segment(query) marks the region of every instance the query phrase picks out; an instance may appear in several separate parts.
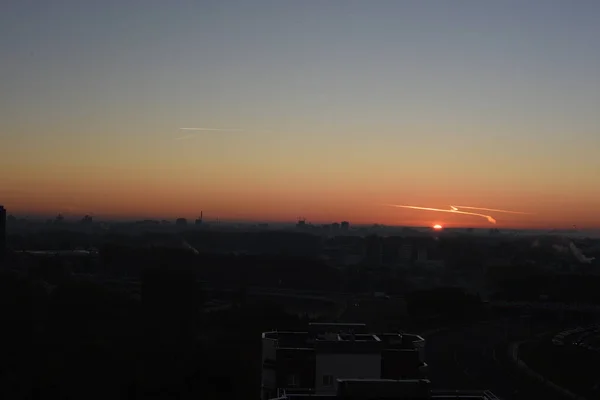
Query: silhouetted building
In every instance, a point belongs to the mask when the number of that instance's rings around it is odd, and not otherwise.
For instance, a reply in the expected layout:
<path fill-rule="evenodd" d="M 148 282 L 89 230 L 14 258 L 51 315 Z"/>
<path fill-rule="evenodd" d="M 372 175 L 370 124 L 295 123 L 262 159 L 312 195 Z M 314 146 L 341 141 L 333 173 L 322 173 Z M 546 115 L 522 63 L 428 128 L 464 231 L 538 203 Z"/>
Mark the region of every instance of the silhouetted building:
<path fill-rule="evenodd" d="M 386 399 L 395 400 L 499 400 L 492 392 L 481 390 L 432 390 L 430 381 L 426 379 L 396 380 L 384 379 L 337 379 L 335 383 L 336 392 L 331 394 L 315 394 L 299 393 L 294 389 L 280 390 L 277 400 L 382 400 Z"/>
<path fill-rule="evenodd" d="M 201 211 L 200 217 L 195 220 L 195 225 L 202 225 L 203 221 L 203 212 Z"/>
<path fill-rule="evenodd" d="M 350 225 L 348 221 L 342 221 L 341 224 L 341 229 L 344 231 L 348 231 Z"/>
<path fill-rule="evenodd" d="M 270 399 L 286 393 L 335 395 L 337 391 L 336 383 L 337 379 L 420 379 L 426 376 L 427 365 L 424 360 L 424 352 L 425 340 L 420 336 L 411 334 L 389 333 L 377 334 L 368 332 L 365 324 L 332 324 L 310 323 L 307 332 L 265 332 L 262 336 L 262 400 Z"/>
<path fill-rule="evenodd" d="M 187 226 L 187 220 L 184 218 L 178 218 L 176 221 L 176 226 L 180 227 L 184 227 Z"/>
<path fill-rule="evenodd" d="M 304 219 L 299 219 L 296 225 L 297 228 L 302 229 L 307 227 L 306 220 Z"/>
<path fill-rule="evenodd" d="M 80 222 L 82 225 L 89 226 L 93 224 L 93 219 L 91 216 L 87 215 L 85 216 L 84 216 Z"/>
<path fill-rule="evenodd" d="M 379 265 L 382 263 L 383 255 L 383 239 L 376 235 L 372 235 L 365 238 L 366 245 L 365 254 L 365 261 L 373 265 Z"/>
<path fill-rule="evenodd" d="M 413 252 L 413 245 L 410 243 L 404 243 L 400 246 L 399 251 L 399 259 L 406 262 L 412 260 Z"/>
<path fill-rule="evenodd" d="M 6 252 L 6 228 L 7 214 L 6 209 L 2 206 L 0 206 L 0 258 L 1 260 L 4 256 Z"/>
<path fill-rule="evenodd" d="M 64 223 L 64 216 L 62 214 L 58 214 L 54 221 L 55 224 L 60 225 Z"/>

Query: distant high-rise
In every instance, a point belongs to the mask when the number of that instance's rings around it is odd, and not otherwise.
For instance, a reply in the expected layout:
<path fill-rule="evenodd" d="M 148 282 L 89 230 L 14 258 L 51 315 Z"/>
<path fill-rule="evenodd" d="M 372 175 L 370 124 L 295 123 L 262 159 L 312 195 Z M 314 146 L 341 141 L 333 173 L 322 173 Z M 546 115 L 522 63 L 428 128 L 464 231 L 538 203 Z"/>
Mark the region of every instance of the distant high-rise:
<path fill-rule="evenodd" d="M 7 216 L 6 209 L 2 206 L 0 206 L 0 260 L 5 255 L 6 249 L 6 214 Z"/>
<path fill-rule="evenodd" d="M 341 229 L 345 231 L 349 230 L 349 222 L 347 221 L 342 221 L 341 224 Z"/>
<path fill-rule="evenodd" d="M 399 251 L 399 258 L 403 261 L 409 261 L 412 259 L 413 251 L 413 245 L 410 243 L 404 243 L 400 246 Z"/>
<path fill-rule="evenodd" d="M 197 220 L 196 218 L 195 225 L 202 225 L 203 221 L 203 213 L 201 210 L 200 216 Z"/>

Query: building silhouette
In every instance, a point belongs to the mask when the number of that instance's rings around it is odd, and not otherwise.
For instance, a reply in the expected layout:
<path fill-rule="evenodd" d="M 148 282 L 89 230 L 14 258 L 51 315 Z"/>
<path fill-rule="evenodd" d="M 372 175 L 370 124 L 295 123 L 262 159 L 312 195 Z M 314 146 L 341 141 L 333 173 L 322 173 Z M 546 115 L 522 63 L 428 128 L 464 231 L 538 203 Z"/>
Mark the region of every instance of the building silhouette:
<path fill-rule="evenodd" d="M 176 221 L 176 226 L 181 227 L 186 227 L 187 225 L 187 220 L 184 218 L 178 218 Z"/>
<path fill-rule="evenodd" d="M 398 380 L 419 380 L 426 377 L 427 365 L 424 360 L 424 352 L 425 340 L 419 335 L 394 333 L 370 333 L 365 324 L 310 323 L 306 332 L 265 332 L 262 336 L 262 388 L 261 399 L 266 400 L 293 393 L 308 395 L 335 395 L 337 390 L 336 380 L 354 378 L 377 380 L 387 379 Z"/>
<path fill-rule="evenodd" d="M 54 222 L 56 225 L 62 225 L 65 221 L 65 219 L 63 215 L 62 214 L 58 214 L 55 219 Z"/>
<path fill-rule="evenodd" d="M 195 221 L 195 225 L 202 225 L 203 223 L 203 212 L 201 211 L 199 218 L 198 217 Z"/>
<path fill-rule="evenodd" d="M 7 214 L 6 209 L 2 206 L 0 204 L 0 259 L 1 259 L 5 256 L 6 252 L 6 228 Z"/>
<path fill-rule="evenodd" d="M 341 229 L 344 231 L 348 231 L 350 226 L 350 225 L 348 221 L 342 221 L 341 224 Z"/>

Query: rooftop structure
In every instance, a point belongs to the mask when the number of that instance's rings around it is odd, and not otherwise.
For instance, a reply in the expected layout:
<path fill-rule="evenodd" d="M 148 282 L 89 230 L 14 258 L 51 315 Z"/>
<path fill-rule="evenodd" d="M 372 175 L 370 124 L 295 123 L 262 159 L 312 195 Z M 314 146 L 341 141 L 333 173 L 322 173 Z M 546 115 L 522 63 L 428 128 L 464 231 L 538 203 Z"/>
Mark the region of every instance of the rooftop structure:
<path fill-rule="evenodd" d="M 336 380 L 341 379 L 353 379 L 357 378 L 374 380 L 387 379 L 397 380 L 404 379 L 419 379 L 425 377 L 427 365 L 424 360 L 424 350 L 425 340 L 417 335 L 402 333 L 370 333 L 365 324 L 314 324 L 309 324 L 306 332 L 265 332 L 262 336 L 262 400 L 278 397 L 283 391 L 287 393 L 321 395 L 333 395 L 337 393 Z"/>
<path fill-rule="evenodd" d="M 422 399 L 441 400 L 499 400 L 492 392 L 480 390 L 458 390 L 448 391 L 432 390 L 430 387 L 430 381 L 425 379 L 407 380 L 388 380 L 382 379 L 378 380 L 360 379 L 340 379 L 336 381 L 336 392 L 332 394 L 314 394 L 300 393 L 294 390 L 280 390 L 279 397 L 270 400 L 351 400 L 397 400 L 404 399 L 418 400 Z"/>

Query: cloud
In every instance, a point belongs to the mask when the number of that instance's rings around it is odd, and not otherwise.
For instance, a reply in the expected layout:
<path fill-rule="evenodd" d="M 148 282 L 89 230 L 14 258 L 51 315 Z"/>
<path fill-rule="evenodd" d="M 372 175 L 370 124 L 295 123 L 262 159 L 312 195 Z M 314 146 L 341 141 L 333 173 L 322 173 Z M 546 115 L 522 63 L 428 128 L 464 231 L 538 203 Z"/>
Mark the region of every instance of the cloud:
<path fill-rule="evenodd" d="M 423 207 L 403 205 L 386 204 L 386 206 L 411 209 L 427 211 L 443 212 L 450 213 L 458 214 L 475 216 L 482 217 L 486 219 L 491 223 L 496 224 L 497 221 L 492 217 L 488 215 L 477 213 L 473 213 L 459 210 L 451 206 L 451 210 L 445 209 L 440 209 L 427 207 Z"/>
<path fill-rule="evenodd" d="M 506 213 L 515 214 L 530 215 L 530 213 L 523 212 L 517 211 L 512 211 L 500 209 L 485 208 L 481 207 L 461 206 L 450 206 L 453 210 L 458 211 L 458 209 L 465 209 L 478 210 L 494 212 Z"/>

